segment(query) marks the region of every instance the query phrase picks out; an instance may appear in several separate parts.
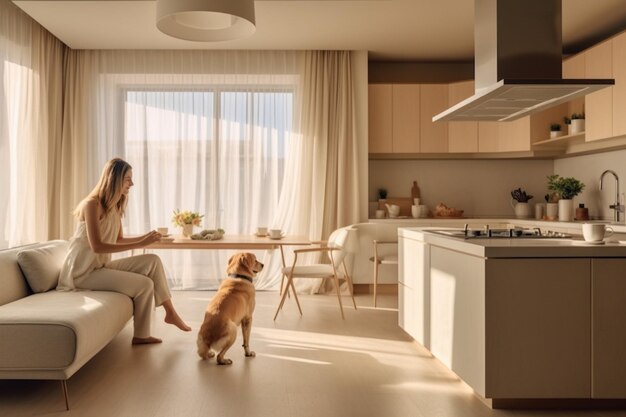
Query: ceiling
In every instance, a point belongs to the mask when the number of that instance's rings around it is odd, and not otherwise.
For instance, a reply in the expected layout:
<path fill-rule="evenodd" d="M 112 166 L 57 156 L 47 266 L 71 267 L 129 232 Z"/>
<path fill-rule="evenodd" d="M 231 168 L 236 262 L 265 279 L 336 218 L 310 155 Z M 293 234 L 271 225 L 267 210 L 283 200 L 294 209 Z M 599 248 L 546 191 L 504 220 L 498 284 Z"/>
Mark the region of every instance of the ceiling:
<path fill-rule="evenodd" d="M 161 33 L 155 26 L 156 1 L 152 0 L 121 1 L 117 0 L 16 0 L 12 1 L 72 49 L 293 49 L 368 50 L 370 60 L 435 62 L 440 61 L 471 61 L 473 57 L 473 0 L 255 0 L 257 30 L 252 36 L 241 40 L 209 43 L 178 40 Z M 577 52 L 626 28 L 626 0 L 562 0 L 563 17 L 563 45 L 565 54 Z"/>

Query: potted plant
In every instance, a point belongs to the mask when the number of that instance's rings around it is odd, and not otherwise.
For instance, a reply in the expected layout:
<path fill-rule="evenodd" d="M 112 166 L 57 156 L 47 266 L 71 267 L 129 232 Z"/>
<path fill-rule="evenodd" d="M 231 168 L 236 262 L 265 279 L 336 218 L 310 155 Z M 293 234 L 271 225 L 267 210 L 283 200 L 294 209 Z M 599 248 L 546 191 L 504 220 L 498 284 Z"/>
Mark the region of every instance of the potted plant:
<path fill-rule="evenodd" d="M 382 188 L 378 189 L 378 196 L 379 200 L 386 200 L 387 196 L 387 191 L 385 188 Z"/>
<path fill-rule="evenodd" d="M 571 130 L 570 134 L 574 134 L 581 133 L 585 131 L 585 114 L 583 113 L 574 113 L 571 117 Z"/>
<path fill-rule="evenodd" d="M 511 191 L 511 196 L 512 198 L 511 203 L 514 209 L 517 218 L 527 218 L 531 217 L 531 209 L 528 201 L 534 197 L 520 188 L 519 188 Z"/>
<path fill-rule="evenodd" d="M 555 138 L 561 136 L 562 132 L 561 131 L 561 125 L 556 123 L 552 123 L 550 126 L 550 138 Z"/>
<path fill-rule="evenodd" d="M 572 134 L 571 120 L 572 119 L 566 116 L 564 118 L 564 123 L 567 128 L 567 134 L 570 135 Z"/>
<path fill-rule="evenodd" d="M 573 198 L 581 192 L 585 186 L 582 182 L 572 177 L 562 177 L 557 174 L 547 176 L 548 180 L 548 189 L 558 194 L 559 198 L 559 221 L 572 221 L 574 212 L 573 207 Z"/>
<path fill-rule="evenodd" d="M 182 234 L 186 237 L 190 237 L 193 233 L 193 227 L 201 225 L 201 220 L 204 215 L 200 215 L 198 212 L 186 211 L 174 210 L 173 215 L 171 220 L 174 225 L 182 228 Z"/>

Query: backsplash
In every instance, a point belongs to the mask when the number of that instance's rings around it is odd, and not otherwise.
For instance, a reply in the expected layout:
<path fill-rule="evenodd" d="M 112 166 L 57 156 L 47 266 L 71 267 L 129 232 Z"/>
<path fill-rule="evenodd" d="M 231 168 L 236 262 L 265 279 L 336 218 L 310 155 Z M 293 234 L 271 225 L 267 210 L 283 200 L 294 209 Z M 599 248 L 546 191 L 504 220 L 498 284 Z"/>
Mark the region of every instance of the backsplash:
<path fill-rule="evenodd" d="M 413 181 L 417 180 L 421 194 L 421 203 L 428 205 L 432 211 L 440 201 L 450 207 L 464 210 L 464 215 L 474 217 L 514 217 L 510 192 L 520 187 L 533 196 L 531 203 L 544 202 L 543 197 L 546 193 L 547 176 L 553 173 L 554 160 L 508 160 L 369 160 L 369 171 L 368 201 L 376 201 L 378 188 L 387 188 L 389 197 L 410 197 Z M 626 186 L 626 171 L 623 178 Z M 609 178 L 608 187 L 613 187 Z"/>

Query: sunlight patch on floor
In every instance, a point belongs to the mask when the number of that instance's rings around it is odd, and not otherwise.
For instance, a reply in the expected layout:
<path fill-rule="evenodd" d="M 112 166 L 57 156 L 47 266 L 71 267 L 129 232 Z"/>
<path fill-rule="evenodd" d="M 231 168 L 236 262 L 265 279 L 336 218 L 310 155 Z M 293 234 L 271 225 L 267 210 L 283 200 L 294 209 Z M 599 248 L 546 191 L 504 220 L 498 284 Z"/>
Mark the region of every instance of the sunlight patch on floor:
<path fill-rule="evenodd" d="M 281 355 L 277 355 L 265 353 L 257 353 L 257 356 L 277 359 L 303 363 L 319 365 L 331 365 L 332 363 L 324 361 L 320 361 L 309 359 L 300 358 L 288 356 Z"/>

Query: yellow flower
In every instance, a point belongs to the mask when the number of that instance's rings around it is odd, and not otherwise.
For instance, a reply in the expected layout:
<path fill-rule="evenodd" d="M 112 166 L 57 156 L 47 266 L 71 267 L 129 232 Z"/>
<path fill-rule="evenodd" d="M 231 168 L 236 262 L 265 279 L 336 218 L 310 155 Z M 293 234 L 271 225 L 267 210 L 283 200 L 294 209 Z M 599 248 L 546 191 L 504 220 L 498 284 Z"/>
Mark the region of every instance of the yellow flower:
<path fill-rule="evenodd" d="M 172 223 L 177 226 L 181 227 L 186 224 L 192 224 L 195 226 L 200 226 L 201 220 L 204 215 L 200 215 L 198 212 L 186 211 L 181 211 L 177 209 L 173 211 Z"/>

